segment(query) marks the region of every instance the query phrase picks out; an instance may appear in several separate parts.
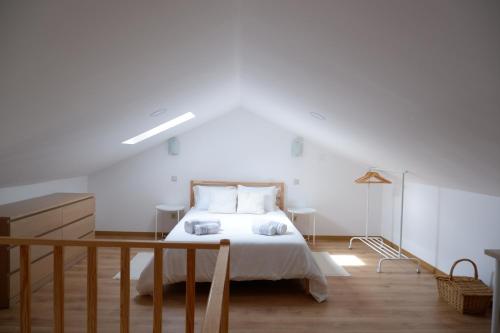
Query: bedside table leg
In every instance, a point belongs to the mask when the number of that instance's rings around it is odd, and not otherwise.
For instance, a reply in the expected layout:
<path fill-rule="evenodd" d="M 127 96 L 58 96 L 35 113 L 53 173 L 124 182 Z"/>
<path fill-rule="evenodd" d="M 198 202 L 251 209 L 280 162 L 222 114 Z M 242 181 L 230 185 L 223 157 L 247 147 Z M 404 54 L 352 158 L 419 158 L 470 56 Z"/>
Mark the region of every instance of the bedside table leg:
<path fill-rule="evenodd" d="M 311 242 L 311 237 L 312 231 L 311 233 L 312 229 L 311 231 L 312 227 L 311 222 L 311 216 L 309 214 L 308 217 L 307 215 L 309 228 L 308 233 L 308 238 L 307 236 L 308 242 Z"/>
<path fill-rule="evenodd" d="M 315 245 L 316 229 L 316 221 L 315 214 L 313 214 L 313 245 Z"/>

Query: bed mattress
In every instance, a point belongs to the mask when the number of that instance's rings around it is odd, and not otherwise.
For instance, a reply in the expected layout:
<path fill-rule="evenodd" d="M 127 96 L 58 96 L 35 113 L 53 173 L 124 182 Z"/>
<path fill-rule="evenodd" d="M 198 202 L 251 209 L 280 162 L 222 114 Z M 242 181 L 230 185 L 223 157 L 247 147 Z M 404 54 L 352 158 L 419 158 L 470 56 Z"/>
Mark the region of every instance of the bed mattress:
<path fill-rule="evenodd" d="M 303 237 L 283 211 L 278 210 L 261 215 L 245 214 L 215 214 L 192 208 L 173 229 L 165 239 L 169 241 L 198 242 L 217 242 L 223 239 L 229 239 L 231 243 L 230 254 L 230 278 L 234 281 L 263 280 L 298 279 L 309 279 L 310 293 L 319 303 L 327 299 L 327 286 L 326 279 L 315 261 L 309 248 Z M 185 281 L 186 277 L 186 250 L 168 249 L 164 251 L 163 265 L 164 269 L 163 278 L 164 284 L 170 284 Z M 217 256 L 217 250 L 196 250 L 196 282 L 211 282 Z M 221 231 L 217 234 L 197 236 L 184 231 L 184 220 L 214 218 L 221 220 Z M 252 232 L 253 222 L 270 220 L 287 224 L 287 234 L 274 236 L 257 235 Z M 153 260 L 145 268 L 141 274 L 136 288 L 140 294 L 153 294 Z"/>

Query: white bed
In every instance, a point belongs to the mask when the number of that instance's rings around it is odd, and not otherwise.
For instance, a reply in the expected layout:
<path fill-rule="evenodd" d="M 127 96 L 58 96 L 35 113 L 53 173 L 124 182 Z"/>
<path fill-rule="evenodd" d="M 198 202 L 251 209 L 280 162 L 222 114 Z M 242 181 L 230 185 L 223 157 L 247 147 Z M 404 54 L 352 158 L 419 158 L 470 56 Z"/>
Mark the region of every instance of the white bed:
<path fill-rule="evenodd" d="M 309 248 L 303 237 L 283 211 L 279 209 L 262 215 L 246 214 L 214 214 L 207 211 L 191 208 L 184 217 L 173 229 L 165 239 L 171 241 L 200 242 L 217 242 L 223 239 L 229 239 L 231 243 L 230 254 L 230 278 L 234 281 L 263 280 L 298 279 L 309 279 L 309 292 L 319 303 L 327 299 L 327 286 L 326 279 L 315 261 Z M 185 281 L 186 277 L 186 250 L 166 249 L 164 253 L 163 268 L 164 266 L 163 280 L 165 284 L 170 284 Z M 217 250 L 197 250 L 196 255 L 196 282 L 211 282 L 217 254 Z M 184 229 L 184 220 L 214 218 L 220 219 L 221 225 L 221 231 L 217 234 L 199 236 L 187 233 Z M 257 220 L 271 220 L 286 223 L 288 232 L 284 235 L 274 236 L 257 235 L 252 232 L 252 224 Z M 141 274 L 136 288 L 140 294 L 153 294 L 153 262 L 151 261 Z"/>

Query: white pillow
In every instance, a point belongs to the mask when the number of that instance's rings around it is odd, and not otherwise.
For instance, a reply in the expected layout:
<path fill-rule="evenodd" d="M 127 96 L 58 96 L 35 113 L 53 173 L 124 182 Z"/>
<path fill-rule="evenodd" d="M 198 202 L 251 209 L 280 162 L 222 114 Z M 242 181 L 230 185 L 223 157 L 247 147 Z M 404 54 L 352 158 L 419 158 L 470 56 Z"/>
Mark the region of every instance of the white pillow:
<path fill-rule="evenodd" d="M 240 185 L 238 185 L 238 198 L 240 195 L 240 193 L 247 192 L 253 192 L 262 193 L 264 196 L 264 210 L 267 212 L 271 211 L 275 211 L 277 209 L 276 204 L 276 199 L 278 192 L 278 188 L 274 186 L 268 187 L 248 187 Z"/>
<path fill-rule="evenodd" d="M 210 203 L 208 208 L 209 212 L 214 213 L 236 213 L 236 202 L 237 194 L 236 189 L 232 188 L 222 188 L 224 189 L 213 191 L 211 192 Z"/>
<path fill-rule="evenodd" d="M 211 197 L 211 193 L 214 191 L 219 191 L 227 189 L 235 189 L 235 187 L 210 186 L 195 185 L 193 189 L 194 191 L 195 204 L 194 207 L 198 209 L 205 210 L 209 208 Z"/>
<path fill-rule="evenodd" d="M 265 196 L 264 192 L 254 191 L 243 191 L 238 193 L 237 213 L 258 214 L 265 214 L 265 200 L 266 196 Z"/>

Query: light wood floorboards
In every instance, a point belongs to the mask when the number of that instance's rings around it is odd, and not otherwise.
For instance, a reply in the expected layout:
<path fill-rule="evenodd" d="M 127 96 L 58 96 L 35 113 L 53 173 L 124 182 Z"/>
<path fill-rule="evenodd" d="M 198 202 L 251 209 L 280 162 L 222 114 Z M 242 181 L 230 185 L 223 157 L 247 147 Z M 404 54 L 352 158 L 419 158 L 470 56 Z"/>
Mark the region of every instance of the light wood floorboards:
<path fill-rule="evenodd" d="M 281 332 L 285 333 L 306 332 L 340 332 L 344 333 L 383 332 L 447 332 L 452 333 L 489 332 L 490 319 L 486 316 L 478 317 L 460 315 L 438 298 L 433 275 L 425 271 L 420 274 L 415 274 L 414 265 L 410 263 L 389 263 L 383 267 L 386 272 L 379 274 L 375 272 L 377 256 L 360 243 L 356 243 L 353 250 L 347 250 L 347 242 L 317 241 L 316 251 L 328 251 L 334 254 L 350 254 L 358 256 L 367 266 L 346 267 L 353 277 L 329 277 L 329 300 L 320 305 L 302 291 L 300 281 L 260 282 L 247 282 L 231 283 L 230 332 Z M 98 255 L 98 328 L 100 332 L 119 332 L 120 301 L 119 281 L 111 278 L 119 271 L 120 251 L 113 249 L 100 249 Z M 86 261 L 84 260 L 65 272 L 65 332 L 85 332 L 86 316 L 85 312 L 86 296 Z M 163 307 L 164 331 L 173 332 L 184 332 L 184 302 L 185 290 L 183 284 L 166 287 Z M 33 293 L 32 305 L 33 332 L 52 332 L 52 286 L 49 284 Z M 131 285 L 130 323 L 132 332 L 150 332 L 152 327 L 152 298 L 138 296 L 133 281 Z M 12 309 L 0 310 L 0 332 L 18 332 L 19 307 L 15 305 Z M 198 284 L 196 292 L 196 332 L 199 330 L 209 288 L 209 284 Z M 135 249 L 131 251 L 131 258 L 140 250 Z"/>

